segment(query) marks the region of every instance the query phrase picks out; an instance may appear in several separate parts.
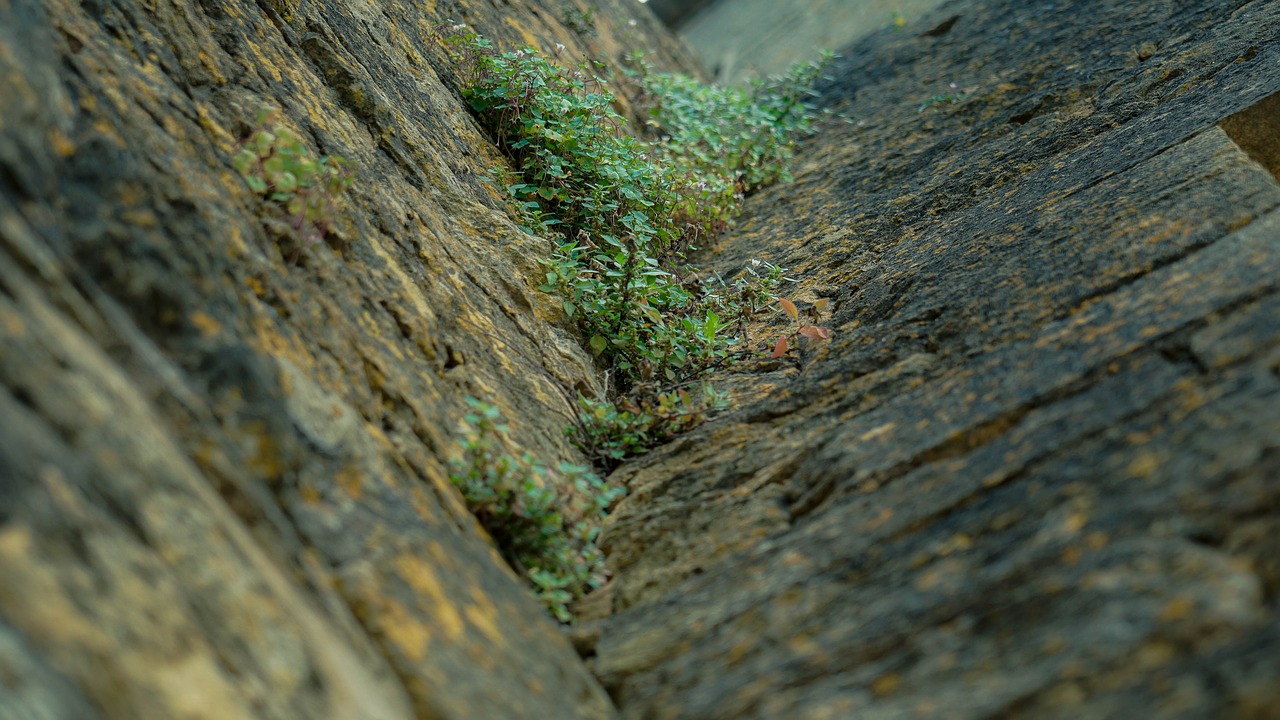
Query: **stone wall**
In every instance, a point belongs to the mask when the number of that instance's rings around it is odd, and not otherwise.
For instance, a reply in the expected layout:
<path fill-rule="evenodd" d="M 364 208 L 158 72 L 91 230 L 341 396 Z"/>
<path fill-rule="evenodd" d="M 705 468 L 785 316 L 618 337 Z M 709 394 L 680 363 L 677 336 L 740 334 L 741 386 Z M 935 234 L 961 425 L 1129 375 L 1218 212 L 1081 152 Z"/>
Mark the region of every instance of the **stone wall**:
<path fill-rule="evenodd" d="M 536 287 L 540 242 L 517 231 L 482 175 L 500 159 L 458 99 L 432 28 L 460 19 L 500 42 L 611 60 L 642 46 L 665 67 L 695 70 L 687 54 L 637 2 L 9 0 L 0 4 L 0 692 L 0 718 L 704 718 L 1275 717 L 1280 698 L 1280 210 L 1271 116 L 1280 86 L 1280 6 L 1269 1 L 951 1 L 917 24 L 876 34 L 843 55 L 821 92 L 830 115 L 804 151 L 795 183 L 749 197 L 746 217 L 699 260 L 726 273 L 754 256 L 789 266 L 798 304 L 832 297 L 834 337 L 777 360 L 740 364 L 715 379 L 736 400 L 733 410 L 614 473 L 630 490 L 605 531 L 615 580 L 580 609 L 582 622 L 567 634 L 544 615 L 469 515 L 446 477 L 467 395 L 494 402 L 512 419 L 515 444 L 545 457 L 573 457 L 562 434 L 574 392 L 599 382 L 569 323 Z M 230 163 L 261 105 L 272 104 L 314 151 L 346 157 L 359 174 L 332 238 L 295 257 Z M 760 349 L 783 329 L 779 313 L 752 330 Z"/>
<path fill-rule="evenodd" d="M 0 718 L 355 718 L 609 717 L 612 706 L 565 639 L 496 554 L 448 481 L 447 458 L 458 455 L 465 396 L 496 403 L 512 419 L 516 446 L 551 459 L 573 457 L 563 434 L 575 392 L 599 382 L 569 323 L 537 287 L 539 243 L 508 221 L 500 196 L 479 178 L 501 159 L 450 87 L 450 66 L 430 39 L 437 24 L 464 21 L 505 47 L 566 45 L 562 57 L 614 59 L 644 47 L 665 67 L 693 69 L 683 48 L 636 2 L 251 2 L 13 0 L 0 4 L 0 392 L 0 675 Z M 262 106 L 271 104 L 314 152 L 347 158 L 356 180 L 329 243 L 297 255 L 263 219 L 262 202 L 233 171 L 231 159 Z"/>
<path fill-rule="evenodd" d="M 790 267 L 798 303 L 832 297 L 834 338 L 793 358 L 725 375 L 743 408 L 620 470 L 632 492 L 617 511 L 605 545 L 619 573 L 592 662 L 629 718 L 1274 718 L 1280 700 L 1280 188 L 1261 148 L 1280 146 L 1271 118 L 1280 84 L 1280 6 L 1273 2 L 996 2 L 950 2 L 904 31 L 885 30 L 844 53 L 821 97 L 833 114 L 807 148 L 795 182 L 751 197 L 746 218 L 703 261 L 725 271 L 754 256 Z M 756 330 L 761 347 L 783 330 L 780 323 Z"/>

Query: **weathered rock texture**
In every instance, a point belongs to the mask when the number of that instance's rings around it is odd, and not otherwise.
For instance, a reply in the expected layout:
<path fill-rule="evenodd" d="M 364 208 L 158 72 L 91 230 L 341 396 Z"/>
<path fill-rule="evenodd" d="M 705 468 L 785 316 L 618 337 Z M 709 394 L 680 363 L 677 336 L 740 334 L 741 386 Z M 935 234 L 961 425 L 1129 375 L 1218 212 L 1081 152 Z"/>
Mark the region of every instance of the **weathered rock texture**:
<path fill-rule="evenodd" d="M 613 707 L 565 638 L 498 558 L 448 482 L 446 459 L 458 455 L 459 424 L 468 394 L 495 403 L 514 418 L 517 444 L 551 460 L 571 456 L 562 432 L 574 390 L 596 384 L 591 361 L 536 286 L 540 244 L 509 223 L 497 195 L 477 177 L 500 158 L 446 83 L 450 68 L 430 39 L 437 23 L 464 20 L 506 47 L 567 45 L 562 56 L 612 58 L 641 46 L 668 67 L 690 69 L 682 49 L 640 5 L 626 0 L 584 2 L 267 1 L 2 0 L 0 9 L 0 440 L 0 718 L 334 718 L 609 717 Z M 263 226 L 262 203 L 231 168 L 230 159 L 262 105 L 273 105 L 315 152 L 343 156 L 358 173 L 335 240 L 298 258 Z"/>
<path fill-rule="evenodd" d="M 1280 208 L 1274 116 L 1280 76 L 1280 5 L 1274 2 L 974 1 L 948 4 L 919 26 L 878 35 L 846 55 L 823 94 L 834 113 L 808 148 L 794 183 L 750 198 L 748 217 L 704 261 L 727 270 L 755 255 L 792 267 L 801 301 L 833 296 L 835 339 L 792 358 L 723 376 L 740 408 L 616 473 L 631 488 L 606 537 L 618 578 L 592 600 L 576 638 L 585 663 L 486 542 L 446 479 L 467 394 L 491 400 L 513 417 L 516 443 L 547 458 L 572 456 L 561 434 L 574 390 L 596 384 L 590 361 L 536 283 L 539 242 L 517 232 L 479 175 L 499 157 L 451 92 L 448 67 L 429 39 L 435 24 L 459 18 L 510 47 L 526 43 L 609 59 L 642 45 L 666 66 L 690 68 L 682 50 L 630 0 L 567 2 L 0 0 L 0 693 L 0 718 L 536 718 L 1223 717 L 1274 718 L 1280 705 Z M 359 171 L 336 238 L 293 263 L 229 160 L 261 104 L 274 104 L 317 152 L 345 156 Z M 955 81 L 963 96 L 919 111 Z"/>
<path fill-rule="evenodd" d="M 608 549 L 619 574 L 592 662 L 628 718 L 1280 718 L 1280 185 L 1263 164 L 1280 145 L 1273 120 L 1280 76 L 1280 4 L 1273 2 L 1002 1 L 949 3 L 908 31 L 881 33 L 845 54 L 823 94 L 835 114 L 807 149 L 796 183 L 751 198 L 748 219 L 705 260 L 725 270 L 754 255 L 792 267 L 799 298 L 834 297 L 834 340 L 764 374 L 725 378 L 747 401 L 740 410 L 619 471 L 631 489 L 608 532 Z"/>

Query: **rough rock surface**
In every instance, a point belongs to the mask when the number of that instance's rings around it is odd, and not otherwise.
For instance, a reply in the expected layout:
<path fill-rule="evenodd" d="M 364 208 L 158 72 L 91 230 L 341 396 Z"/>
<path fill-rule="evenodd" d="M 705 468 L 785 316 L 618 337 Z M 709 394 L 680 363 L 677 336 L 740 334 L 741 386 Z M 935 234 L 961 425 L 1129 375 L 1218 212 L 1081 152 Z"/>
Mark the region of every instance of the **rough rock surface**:
<path fill-rule="evenodd" d="M 613 615 L 601 624 L 593 664 L 628 718 L 991 718 L 1280 717 L 1280 188 L 1275 178 L 1275 95 L 1280 89 L 1280 4 L 1273 2 L 994 1 L 949 3 L 906 32 L 884 32 L 846 52 L 822 94 L 833 115 L 807 149 L 795 183 L 750 198 L 747 219 L 703 260 L 725 271 L 753 256 L 780 262 L 801 280 L 796 299 L 834 298 L 833 340 L 798 359 L 723 378 L 745 406 L 617 472 L 632 492 L 617 510 L 605 544 L 620 575 L 609 590 Z"/>
<path fill-rule="evenodd" d="M 0 9 L 0 451 L 0 718 L 156 719 L 610 717 L 613 706 L 563 636 L 498 557 L 448 481 L 446 460 L 456 455 L 466 395 L 488 400 L 516 417 L 516 443 L 548 459 L 570 457 L 563 431 L 573 391 L 596 383 L 592 364 L 548 299 L 537 291 L 536 243 L 509 223 L 497 195 L 477 177 L 499 157 L 448 85 L 449 66 L 430 39 L 435 26 L 451 19 L 467 22 L 505 46 L 565 44 L 567 57 L 613 58 L 645 46 L 662 65 L 692 70 L 685 52 L 644 8 L 629 0 L 527 3 L 270 0 L 2 0 Z M 230 160 L 262 105 L 275 105 L 315 153 L 344 156 L 357 172 L 335 239 L 294 259 L 261 219 L 262 204 L 233 170 Z"/>
<path fill-rule="evenodd" d="M 987 0 L 950 3 L 916 26 L 871 37 L 836 68 L 823 96 L 834 113 L 807 149 L 795 184 L 759 193 L 739 227 L 703 260 L 725 271 L 758 256 L 792 267 L 798 301 L 834 297 L 833 341 L 720 378 L 740 408 L 617 472 L 633 492 L 618 508 L 606 540 L 618 577 L 589 603 L 574 648 L 503 565 L 446 480 L 467 394 L 493 401 L 515 418 L 516 443 L 547 458 L 570 456 L 561 432 L 573 390 L 596 383 L 590 361 L 536 283 L 536 242 L 514 229 L 480 174 L 499 159 L 458 101 L 429 35 L 437 23 L 459 18 L 502 42 L 607 58 L 644 45 L 669 67 L 691 68 L 682 50 L 630 0 L 525 3 L 322 0 L 0 0 L 0 613 L 0 718 L 331 718 L 335 720 L 420 718 L 1275 717 L 1280 698 L 1280 201 L 1274 122 L 1280 63 L 1280 5 L 1270 1 Z M 261 104 L 274 104 L 315 151 L 347 157 L 360 173 L 333 241 L 292 261 L 229 160 Z"/>

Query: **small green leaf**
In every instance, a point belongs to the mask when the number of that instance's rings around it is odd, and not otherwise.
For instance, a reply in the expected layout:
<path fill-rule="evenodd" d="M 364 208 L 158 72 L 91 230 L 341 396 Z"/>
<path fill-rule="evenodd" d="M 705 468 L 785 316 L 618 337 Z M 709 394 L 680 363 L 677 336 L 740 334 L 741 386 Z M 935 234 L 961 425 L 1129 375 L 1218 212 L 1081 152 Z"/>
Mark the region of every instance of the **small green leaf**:
<path fill-rule="evenodd" d="M 274 178 L 284 171 L 284 159 L 279 156 L 273 156 L 266 159 L 262 164 L 263 170 L 267 177 L 274 181 Z"/>
<path fill-rule="evenodd" d="M 245 175 L 249 174 L 258 161 L 258 156 L 250 149 L 244 146 L 233 158 L 233 165 L 238 172 Z"/>
<path fill-rule="evenodd" d="M 285 171 L 281 173 L 276 177 L 275 182 L 276 188 L 282 193 L 290 193 L 296 190 L 298 186 L 298 181 L 292 172 Z"/>
<path fill-rule="evenodd" d="M 251 142 L 259 157 L 266 157 L 272 153 L 275 136 L 271 133 L 264 130 L 255 134 Z"/>

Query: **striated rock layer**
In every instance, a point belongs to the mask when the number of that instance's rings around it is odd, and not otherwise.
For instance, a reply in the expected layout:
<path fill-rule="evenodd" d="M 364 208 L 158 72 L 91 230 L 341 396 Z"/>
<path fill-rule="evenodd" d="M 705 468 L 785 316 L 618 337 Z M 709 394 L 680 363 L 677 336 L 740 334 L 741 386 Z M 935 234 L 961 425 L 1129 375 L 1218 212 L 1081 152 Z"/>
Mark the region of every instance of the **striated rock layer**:
<path fill-rule="evenodd" d="M 632 490 L 613 518 L 605 544 L 620 575 L 608 592 L 612 615 L 598 626 L 593 667 L 631 718 L 1280 718 L 1280 200 L 1276 95 L 1280 84 L 1280 4 L 1268 2 L 993 1 L 948 3 L 915 27 L 880 33 L 844 54 L 822 94 L 833 115 L 807 149 L 796 182 L 749 199 L 747 219 L 704 260 L 726 270 L 753 256 L 791 267 L 798 300 L 833 297 L 833 340 L 774 366 L 724 377 L 744 407 L 617 472 Z"/>
<path fill-rule="evenodd" d="M 874 36 L 837 65 L 822 95 L 833 113 L 806 150 L 794 184 L 755 195 L 741 224 L 702 260 L 725 272 L 756 256 L 791 267 L 797 302 L 833 297 L 833 340 L 718 378 L 739 408 L 616 472 L 631 488 L 606 533 L 615 580 L 583 606 L 576 650 L 501 561 L 446 479 L 468 394 L 503 408 L 519 447 L 551 460 L 573 456 L 562 434 L 574 392 L 599 380 L 555 302 L 535 291 L 542 242 L 519 233 L 481 175 L 501 160 L 457 99 L 448 65 L 429 39 L 436 24 L 462 19 L 509 48 L 524 44 L 609 61 L 642 46 L 664 67 L 697 71 L 680 46 L 631 0 L 488 2 L 313 0 L 0 0 L 0 718 L 118 719 L 687 718 L 1275 717 L 1280 703 L 1280 168 L 1275 120 L 1280 79 L 1280 5 L 1266 0 L 1132 3 L 1116 0 L 951 2 L 918 25 Z M 333 238 L 295 257 L 230 161 L 261 105 L 271 104 L 314 152 L 344 156 L 358 172 Z M 783 327 L 755 328 L 759 347 Z"/>
<path fill-rule="evenodd" d="M 478 177 L 501 160 L 448 84 L 451 69 L 430 38 L 440 22 L 464 20 L 508 49 L 530 43 L 568 59 L 617 57 L 641 46 L 665 67 L 693 70 L 685 51 L 633 0 L 554 1 L 518 3 L 331 0 L 5 0 L 0 3 L 0 588 L 0 718 L 234 719 L 601 718 L 614 715 L 612 704 L 570 645 L 492 548 L 447 479 L 468 394 L 495 403 L 513 419 L 516 444 L 551 461 L 572 456 L 563 434 L 574 392 L 597 384 L 592 364 L 550 299 L 536 291 L 541 244 L 509 223 L 500 196 Z M 345 157 L 357 174 L 330 241 L 297 257 L 263 219 L 263 204 L 232 169 L 231 159 L 262 105 L 272 105 L 314 152 Z"/>

